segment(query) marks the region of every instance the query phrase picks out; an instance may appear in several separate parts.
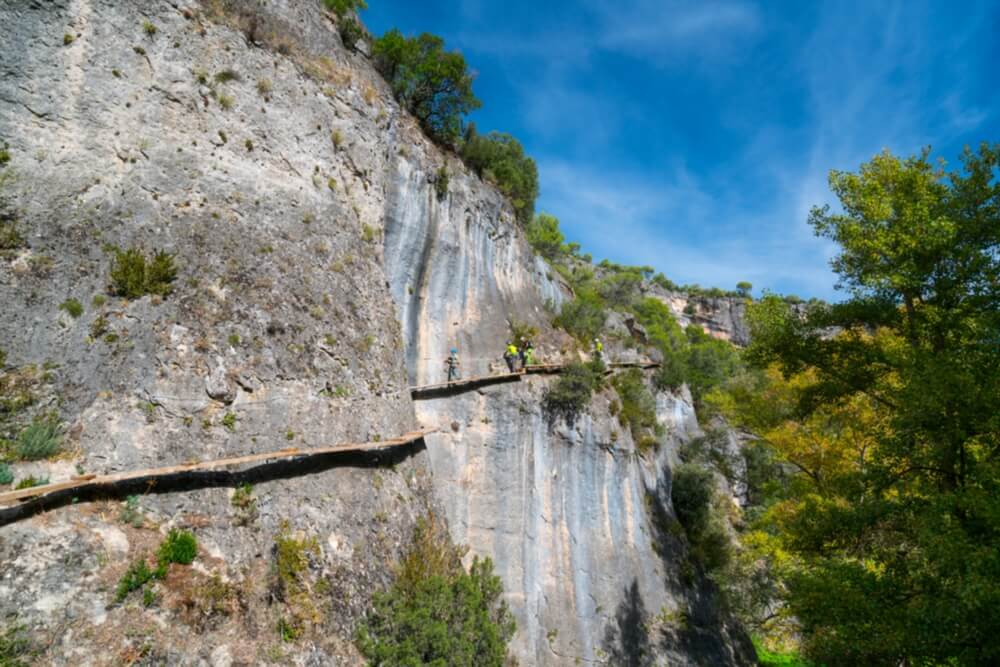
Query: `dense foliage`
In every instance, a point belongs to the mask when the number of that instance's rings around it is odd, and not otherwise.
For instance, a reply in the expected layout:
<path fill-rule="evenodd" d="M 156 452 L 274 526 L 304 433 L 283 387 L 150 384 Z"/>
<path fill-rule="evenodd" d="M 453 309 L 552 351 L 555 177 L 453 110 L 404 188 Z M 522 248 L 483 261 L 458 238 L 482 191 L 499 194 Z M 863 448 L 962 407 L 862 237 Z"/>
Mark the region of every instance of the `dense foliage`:
<path fill-rule="evenodd" d="M 586 364 L 578 363 L 567 366 L 546 392 L 543 401 L 543 407 L 550 419 L 561 418 L 572 424 L 580 413 L 586 409 L 594 392 L 603 385 L 604 366 L 600 361 L 596 360 Z"/>
<path fill-rule="evenodd" d="M 445 51 L 443 38 L 425 32 L 417 37 L 406 37 L 397 29 L 392 29 L 373 43 L 373 55 L 378 68 L 390 85 L 397 100 L 414 115 L 431 138 L 447 146 L 456 146 L 461 136 L 463 115 L 481 106 L 472 89 L 474 76 L 461 53 Z"/>
<path fill-rule="evenodd" d="M 466 128 L 460 152 L 465 163 L 481 177 L 495 184 L 510 200 L 519 222 L 523 225 L 529 225 L 534 214 L 534 205 L 539 191 L 537 167 L 533 159 L 526 154 L 520 142 L 509 134 L 494 132 L 484 135 L 478 134 L 474 124 L 470 123 Z"/>
<path fill-rule="evenodd" d="M 389 591 L 374 596 L 374 608 L 359 630 L 358 645 L 362 653 L 374 664 L 388 667 L 418 665 L 477 667 L 503 666 L 507 659 L 507 644 L 515 630 L 514 619 L 503 600 L 501 579 L 494 575 L 491 560 L 475 558 L 467 573 L 460 562 L 466 550 L 452 545 L 444 527 L 432 516 L 418 523 L 409 551 L 396 569 L 396 579 Z"/>
<path fill-rule="evenodd" d="M 1000 146 L 986 146 L 962 156 L 963 170 L 946 172 L 925 154 L 903 160 L 883 152 L 855 173 L 833 172 L 830 181 L 843 210 L 814 209 L 810 221 L 817 233 L 840 245 L 833 265 L 851 298 L 832 307 L 814 305 L 801 314 L 780 298 L 769 297 L 750 309 L 753 342 L 748 355 L 758 368 L 710 397 L 731 420 L 756 434 L 792 474 L 773 487 L 746 543 L 772 564 L 776 587 L 786 603 L 782 616 L 800 631 L 807 654 L 824 665 L 995 664 L 1000 660 L 1000 424 L 1000 186 L 997 181 Z"/>

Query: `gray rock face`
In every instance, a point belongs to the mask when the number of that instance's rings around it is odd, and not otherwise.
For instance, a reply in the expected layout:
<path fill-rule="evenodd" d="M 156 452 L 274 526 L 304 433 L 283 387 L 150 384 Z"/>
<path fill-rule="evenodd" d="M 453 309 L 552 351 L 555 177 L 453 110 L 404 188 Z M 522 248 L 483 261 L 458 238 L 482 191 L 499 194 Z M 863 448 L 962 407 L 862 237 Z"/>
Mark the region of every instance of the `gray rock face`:
<path fill-rule="evenodd" d="M 454 538 L 472 546 L 472 554 L 494 558 L 519 626 L 512 648 L 524 665 L 617 664 L 723 665 L 751 663 L 741 630 L 724 615 L 706 583 L 687 581 L 682 577 L 683 543 L 663 531 L 670 518 L 670 463 L 676 461 L 678 445 L 698 428 L 689 404 L 666 394 L 658 396 L 659 413 L 668 435 L 658 455 L 648 460 L 638 456 L 629 433 L 608 412 L 613 395 L 601 394 L 575 425 L 550 424 L 539 407 L 548 378 L 534 377 L 519 384 L 497 386 L 455 398 L 421 401 L 416 406 L 421 420 L 442 430 L 428 439 L 437 497 L 445 507 Z"/>
<path fill-rule="evenodd" d="M 547 307 L 557 307 L 568 294 L 543 261 L 533 256 L 503 197 L 425 139 L 363 56 L 347 53 L 318 3 L 283 0 L 266 3 L 85 0 L 19 1 L 1 4 L 0 134 L 9 145 L 11 163 L 0 171 L 0 199 L 25 243 L 0 257 L 0 347 L 8 354 L 4 377 L 32 377 L 33 404 L 3 427 L 20 428 L 28 416 L 54 408 L 65 425 L 65 454 L 61 460 L 14 464 L 15 478 L 111 472 L 282 449 L 390 438 L 423 424 L 443 428 L 421 448 L 390 458 L 335 461 L 307 476 L 286 468 L 254 478 L 254 512 L 236 505 L 230 488 L 155 488 L 138 500 L 142 518 L 128 517 L 119 501 L 71 505 L 0 529 L 0 617 L 17 614 L 49 665 L 115 664 L 141 658 L 150 664 L 358 664 L 353 635 L 374 590 L 384 587 L 417 518 L 433 507 L 445 513 L 455 539 L 494 559 L 520 626 L 512 648 L 522 663 L 743 664 L 749 660 L 742 634 L 719 611 L 709 584 L 679 577 L 685 546 L 660 530 L 670 510 L 669 467 L 678 444 L 697 428 L 688 402 L 658 396 L 660 418 L 673 432 L 655 460 L 641 460 L 601 396 L 577 426 L 549 425 L 538 407 L 549 377 L 413 404 L 409 384 L 440 381 L 448 348 L 458 346 L 465 376 L 488 374 L 498 365 L 511 320 L 536 325 L 538 351 L 549 361 L 573 354 L 572 342 L 547 326 Z M 135 595 L 116 605 L 115 587 L 130 561 L 151 554 L 172 526 L 193 530 L 202 545 L 194 567 L 171 574 L 150 607 Z M 108 289 L 115 248 L 163 249 L 174 255 L 179 273 L 170 295 L 124 300 Z M 315 606 L 304 609 L 273 580 L 280 536 L 297 535 L 308 546 L 303 584 Z M 274 628 L 304 614 L 300 639 L 283 643 Z M 448 195 L 439 200 L 432 180 L 443 164 L 451 173 Z M 59 308 L 70 297 L 85 306 L 78 319 Z"/>

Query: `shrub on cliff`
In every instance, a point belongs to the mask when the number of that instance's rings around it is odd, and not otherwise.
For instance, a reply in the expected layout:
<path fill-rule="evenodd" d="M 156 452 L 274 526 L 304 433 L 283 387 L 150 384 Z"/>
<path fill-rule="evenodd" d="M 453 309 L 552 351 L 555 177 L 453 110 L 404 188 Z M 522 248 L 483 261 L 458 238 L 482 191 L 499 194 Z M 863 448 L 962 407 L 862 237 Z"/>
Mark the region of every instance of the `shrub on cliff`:
<path fill-rule="evenodd" d="M 523 225 L 527 225 L 532 221 L 535 201 L 538 195 L 538 176 L 536 164 L 532 158 L 526 155 L 520 142 L 509 134 L 494 132 L 480 136 L 476 131 L 475 125 L 470 123 L 466 129 L 460 153 L 465 163 L 481 177 L 495 184 L 509 198 L 515 210 L 518 221 Z"/>
<path fill-rule="evenodd" d="M 139 298 L 147 294 L 153 294 L 163 296 L 170 294 L 177 271 L 173 261 L 173 255 L 157 250 L 150 259 L 138 248 L 134 247 L 124 251 L 116 249 L 110 275 L 113 292 L 127 298 Z"/>
<path fill-rule="evenodd" d="M 461 135 L 462 118 L 467 113 L 482 106 L 472 91 L 473 76 L 461 53 L 445 51 L 443 38 L 425 32 L 414 39 L 406 37 L 397 29 L 392 29 L 376 40 L 372 49 L 376 66 L 389 83 L 397 100 L 415 116 L 432 139 L 447 146 L 454 146 Z"/>
<path fill-rule="evenodd" d="M 358 645 L 361 652 L 375 665 L 395 666 L 424 664 L 439 665 L 502 667 L 507 661 L 507 644 L 515 631 L 515 622 L 506 604 L 501 600 L 502 582 L 493 573 L 492 560 L 475 558 L 467 573 L 460 562 L 466 550 L 452 544 L 446 530 L 432 515 L 418 522 L 409 551 L 395 570 L 396 578 L 390 590 L 374 595 L 374 608 L 362 624 L 358 633 Z"/>
<path fill-rule="evenodd" d="M 366 0 L 323 0 L 324 6 L 329 10 L 335 13 L 339 18 L 343 18 L 351 11 L 357 11 L 367 9 L 367 5 Z"/>
<path fill-rule="evenodd" d="M 561 257 L 565 238 L 559 228 L 559 220 L 555 217 L 545 213 L 540 213 L 533 218 L 526 228 L 527 239 L 534 250 L 548 260 L 555 260 Z"/>
<path fill-rule="evenodd" d="M 621 425 L 629 429 L 635 442 L 641 451 L 657 446 L 656 436 L 660 434 L 662 429 L 656 419 L 656 401 L 644 381 L 641 370 L 633 368 L 614 377 L 612 383 L 619 397 L 621 406 L 617 416 Z"/>
<path fill-rule="evenodd" d="M 603 303 L 598 295 L 582 289 L 573 301 L 564 303 L 558 316 L 554 319 L 553 324 L 564 329 L 579 340 L 588 342 L 599 335 L 605 323 L 606 315 Z"/>
<path fill-rule="evenodd" d="M 595 360 L 587 364 L 578 363 L 567 366 L 547 391 L 543 399 L 543 408 L 551 420 L 562 417 L 571 425 L 589 404 L 593 393 L 600 388 L 603 380 L 604 366 L 600 361 Z"/>

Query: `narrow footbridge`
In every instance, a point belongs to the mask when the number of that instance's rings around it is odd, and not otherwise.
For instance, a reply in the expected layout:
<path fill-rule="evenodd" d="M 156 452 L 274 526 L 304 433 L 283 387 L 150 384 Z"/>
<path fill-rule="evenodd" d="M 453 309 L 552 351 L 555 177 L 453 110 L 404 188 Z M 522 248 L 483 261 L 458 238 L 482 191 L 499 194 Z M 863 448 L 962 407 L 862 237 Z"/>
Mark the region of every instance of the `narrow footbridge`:
<path fill-rule="evenodd" d="M 0 527 L 50 508 L 78 501 L 106 497 L 120 497 L 131 493 L 165 492 L 224 486 L 311 474 L 339 465 L 373 466 L 383 465 L 386 458 L 405 458 L 407 450 L 424 446 L 423 439 L 437 429 L 419 429 L 391 439 L 362 443 L 348 443 L 312 448 L 293 448 L 206 461 L 196 461 L 176 465 L 103 475 L 91 474 L 73 476 L 69 480 L 0 493 Z M 558 374 L 567 367 L 562 364 L 542 364 L 529 366 L 517 372 L 471 378 L 444 383 L 410 387 L 414 401 L 460 394 L 486 386 L 519 381 L 527 374 Z M 608 375 L 621 368 L 651 369 L 660 366 L 654 362 L 617 362 L 608 364 Z"/>

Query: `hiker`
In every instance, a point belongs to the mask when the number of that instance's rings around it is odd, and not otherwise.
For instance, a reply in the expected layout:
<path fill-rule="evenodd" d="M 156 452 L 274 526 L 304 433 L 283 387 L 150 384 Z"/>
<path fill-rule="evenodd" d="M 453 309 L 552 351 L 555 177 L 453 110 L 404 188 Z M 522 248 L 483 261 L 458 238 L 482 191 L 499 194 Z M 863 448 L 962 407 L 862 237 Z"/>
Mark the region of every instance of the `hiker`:
<path fill-rule="evenodd" d="M 515 368 L 519 353 L 517 346 L 510 341 L 508 341 L 504 355 L 504 359 L 506 362 L 511 373 L 515 372 Z"/>
<path fill-rule="evenodd" d="M 596 359 L 602 362 L 604 361 L 603 349 L 603 343 L 599 338 L 595 338 L 593 342 L 594 342 L 594 355 Z"/>
<path fill-rule="evenodd" d="M 529 343 L 523 335 L 520 339 L 519 358 L 522 369 L 527 365 L 526 358 L 526 353 L 529 346 Z"/>
<path fill-rule="evenodd" d="M 528 340 L 525 344 L 522 350 L 522 363 L 525 368 L 528 366 L 535 365 L 534 350 L 532 341 Z"/>
<path fill-rule="evenodd" d="M 460 363 L 457 356 L 457 348 L 451 348 L 449 357 L 447 358 L 445 363 L 447 372 L 447 381 L 451 382 L 459 379 L 459 369 Z"/>

